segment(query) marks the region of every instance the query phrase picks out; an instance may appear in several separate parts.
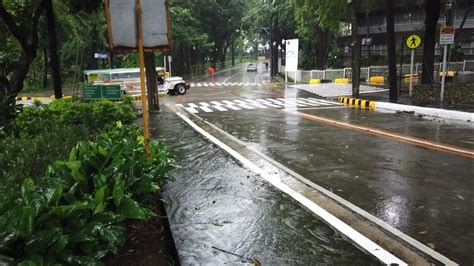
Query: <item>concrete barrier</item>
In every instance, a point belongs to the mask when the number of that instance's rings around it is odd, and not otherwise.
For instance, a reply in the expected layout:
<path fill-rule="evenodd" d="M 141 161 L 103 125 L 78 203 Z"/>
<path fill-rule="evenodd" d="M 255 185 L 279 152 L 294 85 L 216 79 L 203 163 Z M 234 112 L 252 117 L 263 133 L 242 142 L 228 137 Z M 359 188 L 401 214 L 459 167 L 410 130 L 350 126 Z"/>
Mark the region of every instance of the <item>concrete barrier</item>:
<path fill-rule="evenodd" d="M 384 84 L 384 77 L 382 76 L 373 76 L 375 77 L 370 77 L 369 80 L 369 84 L 374 84 L 379 85 Z"/>
<path fill-rule="evenodd" d="M 375 110 L 375 102 L 373 101 L 345 97 L 339 96 L 338 98 L 338 102 L 348 105 L 353 106 L 359 107 L 361 109 Z"/>
<path fill-rule="evenodd" d="M 347 84 L 349 83 L 349 79 L 345 78 L 336 78 L 334 82 L 334 83 L 341 84 Z"/>

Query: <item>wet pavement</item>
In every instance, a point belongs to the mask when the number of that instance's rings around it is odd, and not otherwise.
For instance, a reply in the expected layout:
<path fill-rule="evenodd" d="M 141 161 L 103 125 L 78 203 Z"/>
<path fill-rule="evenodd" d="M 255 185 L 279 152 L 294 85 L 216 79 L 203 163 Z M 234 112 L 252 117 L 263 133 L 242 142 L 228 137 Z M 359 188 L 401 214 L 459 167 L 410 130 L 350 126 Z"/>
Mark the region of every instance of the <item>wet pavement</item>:
<path fill-rule="evenodd" d="M 178 163 L 182 168 L 175 170 L 172 174 L 176 180 L 166 185 L 164 194 L 171 226 L 182 265 L 203 265 L 242 264 L 239 258 L 214 250 L 212 246 L 250 257 L 254 256 L 265 265 L 299 265 L 336 264 L 377 265 L 378 262 L 338 236 L 334 231 L 292 200 L 239 164 L 226 153 L 207 141 L 173 114 L 162 112 L 159 118 L 153 118 L 151 124 L 153 135 L 162 138 L 172 149 Z"/>
<path fill-rule="evenodd" d="M 197 114 L 242 141 L 305 177 L 351 202 L 398 229 L 461 264 L 473 265 L 473 182 L 474 168 L 473 159 L 459 156 L 399 141 L 309 120 L 276 108 L 241 109 L 236 110 L 201 112 Z M 302 242 L 329 240 L 325 243 L 337 243 L 337 239 L 319 238 L 305 229 L 315 232 L 317 226 L 325 227 L 307 211 L 282 195 L 269 185 L 261 182 L 235 163 L 225 153 L 202 139 L 191 129 L 169 118 L 159 128 L 174 148 L 185 168 L 177 172 L 177 182 L 170 184 L 166 193 L 171 201 L 181 198 L 188 199 L 171 207 L 171 217 L 178 234 L 176 243 L 190 263 L 200 263 L 203 253 L 215 258 L 230 258 L 226 255 L 213 253 L 210 249 L 199 249 L 199 245 L 210 245 L 209 240 L 222 241 L 222 248 L 244 254 L 259 254 L 274 264 L 305 264 L 313 262 L 309 253 L 321 251 L 316 246 L 298 245 Z M 375 128 L 472 150 L 474 146 L 473 124 L 424 119 L 411 115 L 374 112 L 343 106 L 291 108 L 302 112 L 343 122 Z M 169 105 L 229 100 L 283 98 L 299 98 L 318 97 L 308 92 L 263 83 L 261 87 L 211 87 L 193 88 L 184 96 L 163 98 L 162 102 Z M 214 79 L 220 82 L 232 82 L 265 80 L 265 70 L 260 69 L 258 73 L 246 73 L 242 67 L 217 74 Z M 322 262 L 331 262 L 348 257 L 322 252 Z M 247 240 L 258 237 L 256 246 L 228 239 L 234 237 Z M 239 218 L 239 222 L 225 224 L 221 215 Z M 288 247 L 284 243 L 294 238 L 284 236 L 293 234 L 298 241 Z M 282 238 L 272 235 L 272 231 L 279 232 Z M 344 253 L 345 247 L 332 249 Z M 234 234 L 219 229 L 231 228 Z M 285 261 L 286 256 L 293 258 Z"/>

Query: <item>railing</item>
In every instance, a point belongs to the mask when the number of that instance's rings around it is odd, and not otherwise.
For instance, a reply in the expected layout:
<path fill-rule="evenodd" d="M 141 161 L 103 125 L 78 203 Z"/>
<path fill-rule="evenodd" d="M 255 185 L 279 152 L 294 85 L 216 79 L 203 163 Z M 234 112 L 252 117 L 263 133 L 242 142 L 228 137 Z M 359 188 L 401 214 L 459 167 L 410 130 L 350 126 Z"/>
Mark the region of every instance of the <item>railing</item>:
<path fill-rule="evenodd" d="M 309 83 L 311 79 L 329 80 L 333 81 L 338 78 L 343 78 L 352 79 L 352 68 L 344 68 L 342 69 L 310 70 L 289 71 L 287 74 L 290 79 L 299 83 Z M 388 66 L 371 66 L 369 67 L 364 67 L 360 69 L 360 73 L 361 81 L 364 82 L 368 81 L 372 76 L 381 76 L 388 77 Z M 458 72 L 465 71 L 469 71 L 474 72 L 474 60 L 466 60 L 459 62 L 451 62 L 448 66 L 448 71 L 454 71 Z M 397 65 L 397 75 L 403 74 L 404 75 L 410 73 L 410 64 L 404 64 L 403 66 Z M 422 68 L 422 64 L 417 62 L 414 66 L 414 74 L 421 74 Z M 435 63 L 434 70 L 439 73 L 442 68 L 442 63 Z M 279 72 L 283 74 L 285 73 L 285 66 L 280 65 Z"/>

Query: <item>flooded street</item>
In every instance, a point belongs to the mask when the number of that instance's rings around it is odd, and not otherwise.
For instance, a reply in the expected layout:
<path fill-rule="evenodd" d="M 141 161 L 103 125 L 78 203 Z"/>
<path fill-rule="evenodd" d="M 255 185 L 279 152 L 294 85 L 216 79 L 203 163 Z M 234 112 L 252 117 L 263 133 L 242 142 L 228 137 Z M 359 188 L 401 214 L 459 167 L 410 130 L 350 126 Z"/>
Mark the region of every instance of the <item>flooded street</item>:
<path fill-rule="evenodd" d="M 173 114 L 163 112 L 158 120 L 152 120 L 153 135 L 162 137 L 173 151 L 181 168 L 174 171 L 175 181 L 168 184 L 165 189 L 165 199 L 171 226 L 182 265 L 210 264 L 215 265 L 241 263 L 239 258 L 213 249 L 212 246 L 250 257 L 254 256 L 265 265 L 313 265 L 319 263 L 341 264 L 378 265 L 377 260 L 359 250 L 351 244 L 340 237 L 334 231 L 292 200 L 239 164 L 222 150 L 205 140 Z"/>
<path fill-rule="evenodd" d="M 241 141 L 244 145 L 272 159 L 307 179 L 353 204 L 412 238 L 427 250 L 433 250 L 461 264 L 472 264 L 473 183 L 474 164 L 470 154 L 474 146 L 473 124 L 424 118 L 407 114 L 397 114 L 361 110 L 325 100 L 306 91 L 265 83 L 267 73 L 262 69 L 255 73 L 246 73 L 244 66 L 219 73 L 214 78 L 195 81 L 200 87 L 193 87 L 186 96 L 162 98 L 162 103 L 169 108 L 196 116 Z M 184 169 L 175 171 L 177 182 L 170 184 L 166 191 L 170 206 L 172 225 L 177 233 L 177 244 L 187 261 L 230 257 L 208 248 L 212 245 L 244 255 L 255 255 L 277 264 L 309 264 L 316 255 L 322 262 L 349 261 L 354 260 L 365 261 L 369 258 L 342 239 L 303 207 L 237 164 L 229 155 L 207 141 L 168 111 L 161 113 L 159 131 L 174 149 Z M 260 85 L 238 85 L 237 82 L 252 82 Z M 461 150 L 466 154 L 452 152 L 448 149 Z M 207 239 L 202 242 L 193 239 Z M 205 242 L 206 248 L 199 247 Z"/>

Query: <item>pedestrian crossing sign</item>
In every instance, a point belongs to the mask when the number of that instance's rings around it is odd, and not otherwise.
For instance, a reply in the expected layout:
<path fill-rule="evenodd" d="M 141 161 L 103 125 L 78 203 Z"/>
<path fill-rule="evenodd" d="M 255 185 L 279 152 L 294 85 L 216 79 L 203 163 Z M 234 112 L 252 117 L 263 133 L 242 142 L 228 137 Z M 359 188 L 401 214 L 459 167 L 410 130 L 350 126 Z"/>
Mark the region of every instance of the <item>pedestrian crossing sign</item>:
<path fill-rule="evenodd" d="M 411 49 L 415 49 L 419 47 L 421 44 L 422 40 L 420 36 L 415 34 L 410 36 L 409 36 L 406 41 L 406 43 L 407 47 Z"/>

